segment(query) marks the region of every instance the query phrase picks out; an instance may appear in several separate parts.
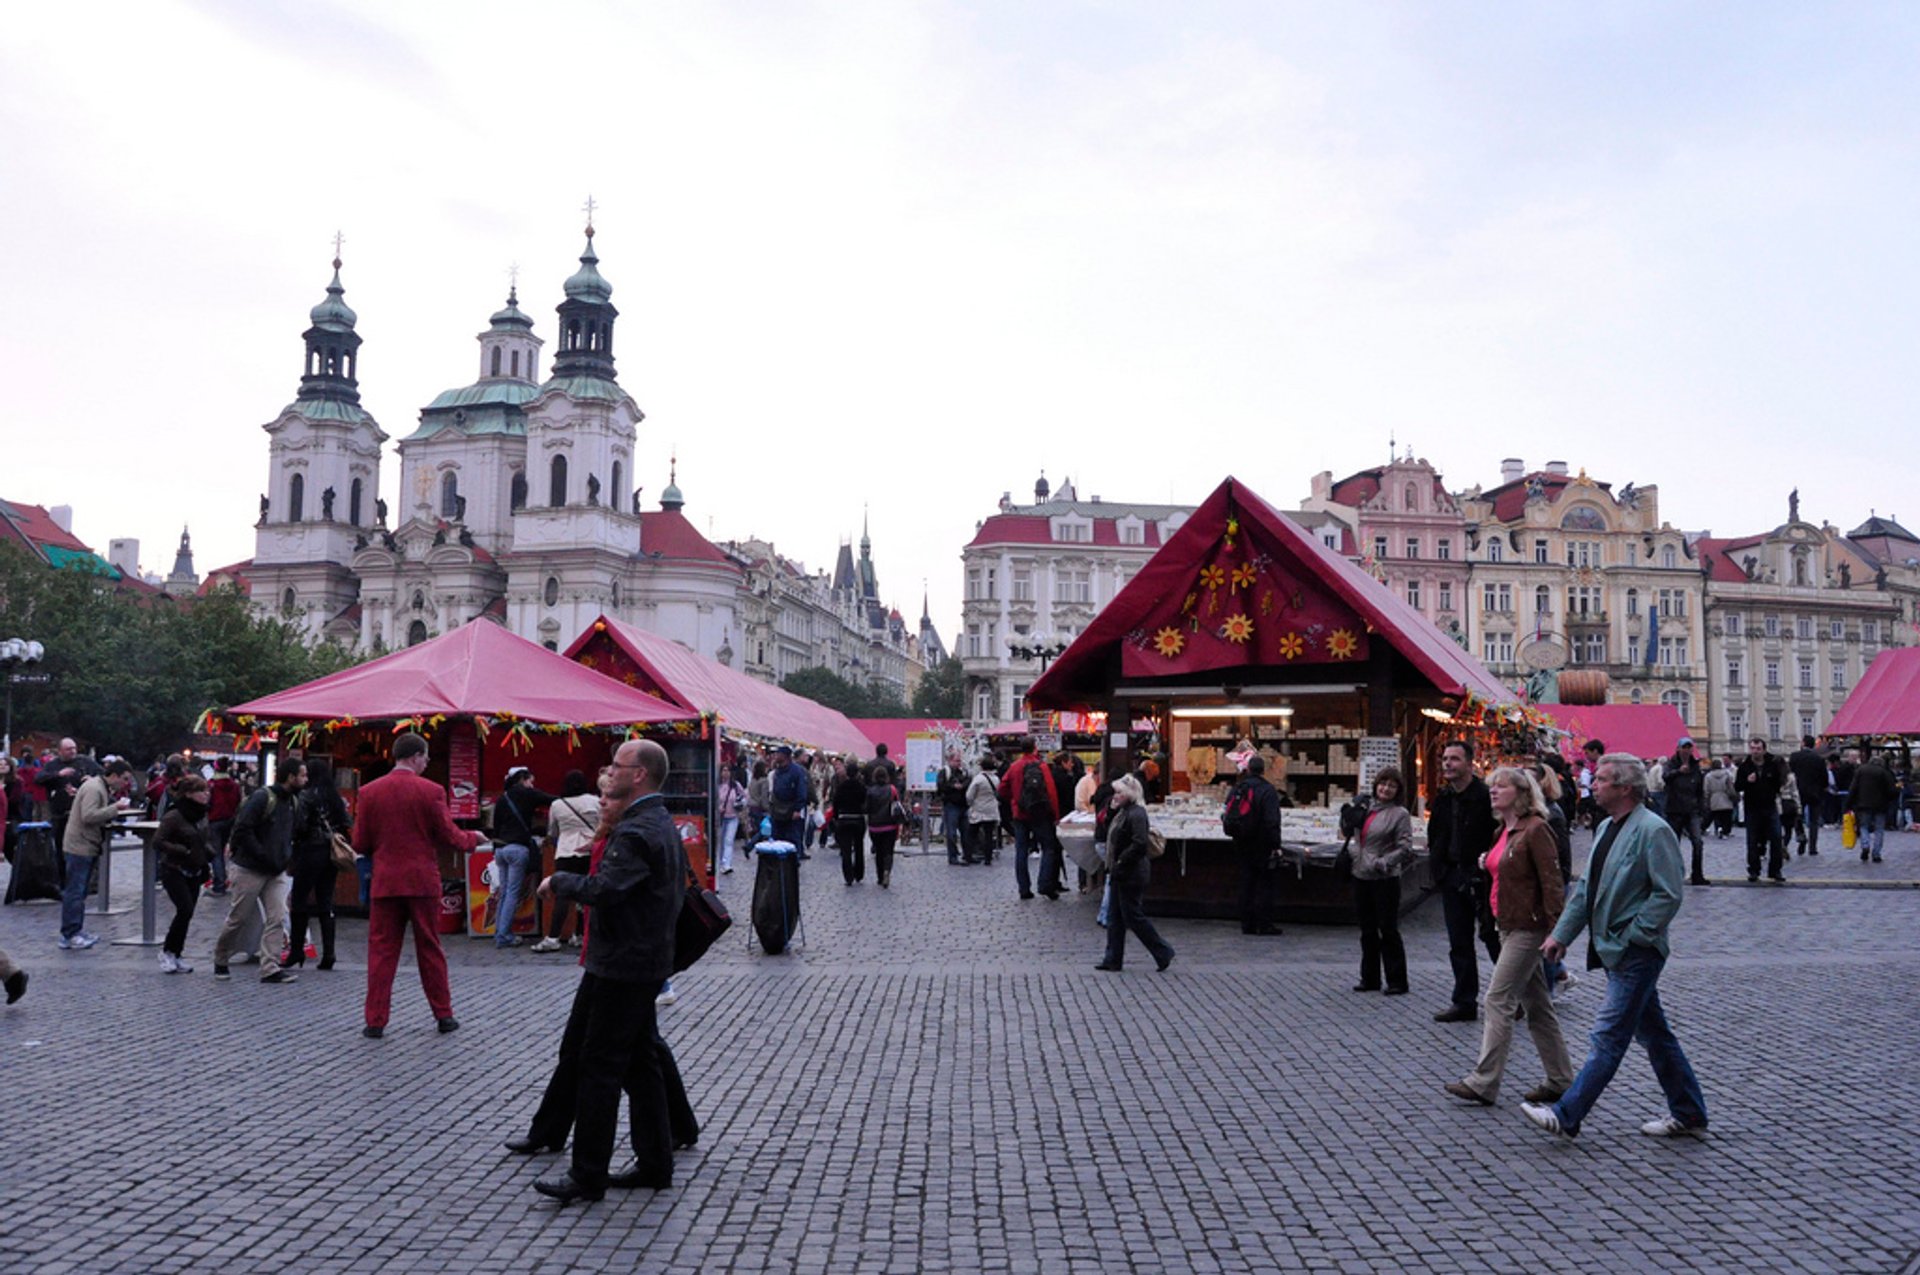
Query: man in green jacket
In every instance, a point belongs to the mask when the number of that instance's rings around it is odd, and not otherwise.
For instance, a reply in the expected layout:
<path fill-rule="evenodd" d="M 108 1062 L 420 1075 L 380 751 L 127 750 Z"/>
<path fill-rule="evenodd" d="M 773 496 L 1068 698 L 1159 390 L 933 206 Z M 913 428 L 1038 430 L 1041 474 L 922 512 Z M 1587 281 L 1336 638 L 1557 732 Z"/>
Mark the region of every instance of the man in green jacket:
<path fill-rule="evenodd" d="M 1644 1135 L 1666 1137 L 1705 1133 L 1708 1121 L 1702 1089 L 1664 1016 L 1656 984 L 1669 953 L 1667 931 L 1682 901 L 1684 869 L 1676 836 L 1667 822 L 1646 807 L 1646 771 L 1639 758 L 1610 752 L 1595 767 L 1593 799 L 1606 818 L 1598 827 L 1586 874 L 1570 894 L 1556 929 L 1540 946 L 1547 961 L 1559 961 L 1583 928 L 1589 931 L 1587 967 L 1607 969 L 1607 996 L 1591 1031 L 1589 1056 L 1570 1088 L 1555 1104 L 1522 1104 L 1522 1115 L 1543 1131 L 1573 1138 L 1636 1038 L 1645 1046 L 1670 1112 L 1641 1126 Z"/>

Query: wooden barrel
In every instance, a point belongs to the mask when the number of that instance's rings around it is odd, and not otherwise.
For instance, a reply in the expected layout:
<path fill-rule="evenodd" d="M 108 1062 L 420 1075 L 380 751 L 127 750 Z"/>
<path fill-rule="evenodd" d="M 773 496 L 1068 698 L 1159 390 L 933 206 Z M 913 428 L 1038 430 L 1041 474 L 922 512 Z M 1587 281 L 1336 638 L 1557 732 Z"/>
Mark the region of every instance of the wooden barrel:
<path fill-rule="evenodd" d="M 1560 702 L 1570 705 L 1588 706 L 1608 703 L 1610 684 L 1608 673 L 1600 670 L 1563 670 L 1558 675 L 1558 690 Z"/>

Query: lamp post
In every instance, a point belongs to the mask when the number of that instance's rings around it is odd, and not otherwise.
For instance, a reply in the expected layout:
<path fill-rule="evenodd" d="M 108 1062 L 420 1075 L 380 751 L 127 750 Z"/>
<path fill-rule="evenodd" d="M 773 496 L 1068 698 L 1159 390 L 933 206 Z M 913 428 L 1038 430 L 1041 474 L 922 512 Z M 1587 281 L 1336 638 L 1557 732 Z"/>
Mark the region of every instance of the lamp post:
<path fill-rule="evenodd" d="M 1064 640 L 1036 637 L 1024 642 L 1011 637 L 1007 639 L 1007 647 L 1011 657 L 1022 660 L 1039 660 L 1043 675 L 1052 660 L 1064 652 L 1068 645 Z"/>
<path fill-rule="evenodd" d="M 30 668 L 44 659 L 45 649 L 41 642 L 16 638 L 0 639 L 0 669 L 5 669 L 6 679 L 4 743 L 0 743 L 0 751 L 11 755 L 11 722 L 13 686 L 17 683 L 44 683 L 49 680 L 48 675 L 16 671 L 21 668 Z"/>

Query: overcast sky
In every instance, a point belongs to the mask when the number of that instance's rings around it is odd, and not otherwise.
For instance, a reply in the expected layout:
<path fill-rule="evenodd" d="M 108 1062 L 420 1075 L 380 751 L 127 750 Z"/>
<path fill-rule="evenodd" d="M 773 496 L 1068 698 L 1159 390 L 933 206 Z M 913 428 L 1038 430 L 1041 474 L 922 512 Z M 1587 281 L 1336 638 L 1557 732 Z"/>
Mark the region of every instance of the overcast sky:
<path fill-rule="evenodd" d="M 1344 473 L 1385 459 L 1389 434 L 1437 463 L 1453 488 L 1497 481 L 1499 458 L 1561 459 L 1617 483 L 1657 484 L 1670 522 L 1727 536 L 1775 525 L 1797 483 L 1806 515 L 1850 527 L 1873 507 L 1920 525 L 1913 438 L 1920 9 L 1898 5 L 1729 4 L 841 3 L 451 4 L 131 0 L 121 4 L 12 6 L 0 41 L 1 343 L 7 375 L 0 496 L 75 509 L 75 530 L 92 544 L 137 535 L 148 569 L 167 570 L 181 523 L 191 524 L 200 570 L 250 556 L 270 421 L 297 390 L 307 310 L 323 297 L 335 228 L 345 231 L 347 300 L 360 313 L 362 401 L 397 440 L 437 392 L 475 379 L 479 333 L 519 263 L 522 303 L 547 341 L 592 194 L 602 271 L 614 287 L 620 380 L 646 412 L 635 469 L 651 507 L 677 446 L 688 515 L 716 539 L 761 535 L 810 566 L 826 566 L 869 504 L 882 589 L 912 618 L 924 579 L 949 642 L 959 615 L 960 549 L 1005 490 L 1027 500 L 1039 469 L 1109 499 L 1198 501 L 1230 472 L 1290 508 L 1320 468 Z"/>

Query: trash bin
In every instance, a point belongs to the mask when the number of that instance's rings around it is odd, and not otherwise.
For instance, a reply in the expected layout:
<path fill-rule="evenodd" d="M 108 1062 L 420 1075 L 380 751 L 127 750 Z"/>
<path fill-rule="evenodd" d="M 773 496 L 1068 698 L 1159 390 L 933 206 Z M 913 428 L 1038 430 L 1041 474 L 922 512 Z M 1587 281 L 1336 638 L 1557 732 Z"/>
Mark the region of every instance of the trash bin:
<path fill-rule="evenodd" d="M 11 871 L 4 898 L 6 905 L 22 900 L 61 899 L 62 862 L 53 839 L 52 824 L 44 822 L 24 822 L 19 824 Z"/>
<path fill-rule="evenodd" d="M 757 867 L 752 900 L 752 924 L 763 948 L 770 956 L 784 952 L 798 924 L 800 912 L 798 850 L 792 843 L 781 841 L 765 841 L 755 847 Z"/>

